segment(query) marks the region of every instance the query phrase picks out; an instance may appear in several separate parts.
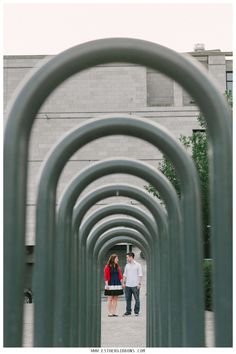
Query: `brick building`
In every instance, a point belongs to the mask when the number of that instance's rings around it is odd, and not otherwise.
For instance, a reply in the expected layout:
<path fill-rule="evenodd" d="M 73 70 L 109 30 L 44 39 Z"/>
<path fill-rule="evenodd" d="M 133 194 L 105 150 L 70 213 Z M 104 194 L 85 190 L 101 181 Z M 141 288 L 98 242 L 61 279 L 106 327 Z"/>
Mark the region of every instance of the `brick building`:
<path fill-rule="evenodd" d="M 30 287 L 33 261 L 32 257 L 35 241 L 34 229 L 35 225 L 35 209 L 38 178 L 43 161 L 54 144 L 68 131 L 77 127 L 84 122 L 108 113 L 119 113 L 134 114 L 165 126 L 177 139 L 181 134 L 191 135 L 193 130 L 199 128 L 197 120 L 199 110 L 194 101 L 178 84 L 164 75 L 151 69 L 137 65 L 124 63 L 111 63 L 113 64 L 100 65 L 73 76 L 67 80 L 50 95 L 39 111 L 33 129 L 30 146 L 27 206 L 27 228 L 26 243 L 28 255 L 26 287 Z M 155 148 L 147 143 L 135 138 L 118 136 L 113 136 L 99 139 L 85 146 L 74 155 L 67 164 L 60 178 L 58 188 L 58 199 L 64 189 L 75 175 L 85 167 L 96 161 L 111 157 L 128 157 L 138 159 L 158 168 L 163 155 Z M 227 90 L 232 90 L 232 53 L 218 50 L 205 50 L 199 45 L 194 52 L 184 54 L 198 60 L 209 72 L 223 94 Z M 36 67 L 44 60 L 50 59 L 50 56 L 4 56 L 4 111 L 16 87 L 32 69 Z M 122 175 L 115 175 L 102 178 L 90 185 L 84 192 L 87 192 L 105 183 L 118 182 L 125 182 L 134 184 L 143 188 L 146 182 L 134 177 Z M 115 198 L 110 198 L 98 204 L 108 204 L 114 202 Z M 123 199 L 128 203 L 139 204 L 134 201 Z"/>

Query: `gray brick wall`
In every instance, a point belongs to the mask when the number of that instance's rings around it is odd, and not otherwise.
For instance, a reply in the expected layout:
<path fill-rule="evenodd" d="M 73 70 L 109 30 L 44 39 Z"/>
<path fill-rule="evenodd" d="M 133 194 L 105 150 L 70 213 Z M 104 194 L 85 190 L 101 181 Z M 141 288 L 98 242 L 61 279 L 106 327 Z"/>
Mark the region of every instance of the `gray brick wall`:
<path fill-rule="evenodd" d="M 100 66 L 86 70 L 68 79 L 61 85 L 50 95 L 41 108 L 39 112 L 59 112 L 98 111 L 121 109 L 137 109 L 146 105 L 146 68 L 127 64 L 126 66 L 117 64 L 117 66 Z M 30 70 L 34 67 L 33 65 L 38 63 L 33 63 L 31 58 L 27 64 L 27 56 L 24 63 L 23 58 L 14 60 L 20 64 L 13 64 L 11 59 L 5 60 L 4 69 L 5 76 L 4 81 L 4 99 L 5 105 L 12 95 L 17 86 Z"/>
<path fill-rule="evenodd" d="M 173 106 L 174 104 L 174 81 L 170 79 L 165 75 L 156 71 L 149 69 L 147 69 L 147 106 Z"/>

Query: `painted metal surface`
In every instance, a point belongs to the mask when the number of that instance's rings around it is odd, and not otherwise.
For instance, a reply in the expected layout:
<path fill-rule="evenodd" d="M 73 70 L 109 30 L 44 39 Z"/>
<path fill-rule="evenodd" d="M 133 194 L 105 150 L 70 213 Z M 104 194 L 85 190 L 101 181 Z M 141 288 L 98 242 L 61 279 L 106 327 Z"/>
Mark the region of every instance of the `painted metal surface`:
<path fill-rule="evenodd" d="M 91 304 L 101 301 L 100 297 L 94 297 L 95 292 L 91 290 L 91 284 L 96 284 L 92 277 L 94 273 L 93 264 L 95 259 L 93 254 L 103 241 L 106 236 L 102 235 L 112 228 L 115 234 L 119 230 L 124 230 L 133 229 L 138 231 L 143 236 L 145 248 L 149 250 L 148 254 L 151 259 L 151 275 L 154 275 L 154 272 L 158 272 L 158 266 L 157 259 L 154 263 L 154 255 L 153 238 L 143 224 L 136 220 L 130 220 L 123 217 L 118 217 L 106 221 L 94 228 L 88 238 L 87 242 L 86 265 L 86 270 L 87 274 L 91 274 L 91 279 L 87 279 L 86 286 L 86 306 L 85 306 L 87 315 L 85 324 L 86 330 L 86 346 L 91 347 L 91 332 L 88 330 L 91 329 L 91 321 L 87 319 L 93 318 L 94 313 L 94 321 L 97 325 L 96 317 L 98 315 L 91 310 Z M 168 316 L 165 315 L 168 313 L 168 302 L 165 298 L 160 300 L 160 310 L 165 309 L 166 311 L 163 317 L 163 310 L 160 317 L 160 325 L 164 328 L 166 341 L 162 346 L 168 346 Z M 149 314 L 154 312 L 154 321 L 150 324 L 150 328 L 147 328 L 146 335 L 147 339 L 146 342 L 148 347 L 148 337 L 149 331 L 155 324 L 155 322 L 159 321 L 159 313 L 154 310 L 152 301 L 150 301 L 150 306 L 147 311 Z M 159 290 L 154 276 L 152 276 L 152 282 L 149 283 L 149 290 L 152 296 L 157 296 Z M 161 346 L 161 336 L 159 336 L 159 346 Z M 96 332 L 96 328 L 92 327 L 92 331 Z M 153 342 L 153 346 L 156 347 L 156 346 Z M 109 237 L 111 237 L 109 233 Z"/>
<path fill-rule="evenodd" d="M 155 232 L 154 236 L 154 246 L 157 257 L 157 260 L 159 264 L 158 272 L 154 274 L 155 278 L 155 283 L 159 284 L 157 299 L 154 298 L 154 302 L 157 301 L 155 308 L 160 315 L 159 305 L 160 306 L 160 296 L 159 294 L 162 274 L 160 271 L 162 258 L 166 260 L 167 254 L 166 256 L 167 249 L 163 246 L 166 242 L 159 242 L 159 240 L 168 240 L 168 231 L 166 213 L 162 206 L 158 203 L 157 199 L 149 195 L 142 189 L 130 185 L 122 184 L 112 184 L 98 188 L 94 191 L 89 193 L 82 198 L 75 209 L 73 232 L 76 230 L 75 224 L 79 225 L 82 219 L 91 206 L 92 206 L 100 200 L 113 196 L 117 196 L 117 195 L 134 199 L 145 205 L 153 215 L 156 225 L 156 231 L 158 229 L 158 236 Z M 86 246 L 83 237 L 78 237 L 78 269 L 85 269 L 85 261 L 84 256 L 86 253 Z M 83 300 L 85 297 L 84 286 L 81 285 L 86 283 L 86 277 L 81 273 L 79 275 L 78 298 Z M 79 323 L 83 321 L 86 315 L 85 308 L 82 300 L 78 302 L 79 308 L 78 312 L 79 314 Z M 153 336 L 154 340 L 158 341 L 160 333 L 158 323 L 151 330 L 156 333 Z M 79 338 L 84 338 L 85 334 L 85 326 L 79 329 L 83 332 L 79 332 Z"/>
<path fill-rule="evenodd" d="M 50 329 L 52 332 L 52 321 L 47 321 L 45 326 L 44 312 L 42 306 L 51 313 L 53 298 L 49 296 L 53 289 L 45 286 L 44 282 L 53 286 L 52 278 L 53 274 L 52 262 L 54 249 L 53 244 L 55 237 L 55 203 L 56 187 L 59 176 L 68 158 L 82 145 L 94 138 L 94 129 L 97 137 L 118 133 L 138 137 L 145 139 L 161 149 L 168 156 L 173 160 L 180 178 L 183 183 L 182 213 L 184 242 L 189 256 L 191 253 L 191 262 L 187 262 L 189 270 L 184 267 L 184 275 L 183 282 L 185 306 L 184 321 L 186 325 L 184 335 L 186 346 L 189 330 L 193 330 L 196 323 L 203 323 L 203 289 L 201 268 L 202 256 L 201 240 L 200 198 L 198 180 L 194 164 L 181 144 L 177 141 L 162 127 L 140 119 L 127 117 L 117 118 L 113 116 L 86 124 L 68 134 L 53 149 L 46 162 L 40 179 L 37 206 L 36 229 L 36 242 L 37 242 L 35 276 L 36 281 L 35 314 L 35 342 L 51 340 Z M 67 277 L 68 271 L 70 244 L 67 237 L 64 247 L 68 260 L 63 268 L 63 272 Z M 198 327 L 199 335 L 191 339 L 202 343 L 204 337 L 203 328 Z M 68 335 L 69 323 L 67 319 L 61 337 Z M 46 246 L 51 257 L 47 258 L 44 250 Z M 40 307 L 37 306 L 37 297 L 40 298 Z M 188 203 L 193 199 L 196 203 Z M 187 232 L 191 225 L 191 233 Z M 38 277 L 44 281 L 37 281 Z M 187 256 L 185 261 L 189 261 Z M 190 277 L 190 273 L 195 276 Z M 188 296 L 189 291 L 192 295 Z"/>
<path fill-rule="evenodd" d="M 144 224 L 152 237 L 157 233 L 156 229 L 156 225 L 152 217 L 144 210 L 134 206 L 120 203 L 114 204 L 106 206 L 100 208 L 89 214 L 89 216 L 85 219 L 80 228 L 79 234 L 86 240 L 92 228 L 100 221 L 104 218 L 112 215 L 121 214 L 132 217 L 138 220 Z M 152 327 L 153 327 L 152 321 L 153 311 L 149 314 L 147 310 L 147 322 L 146 320 L 147 328 L 147 345 L 152 346 L 153 336 L 151 336 Z M 94 337 L 91 342 L 96 344 L 93 346 L 98 346 L 100 342 L 100 335 L 97 336 L 98 330 L 94 333 Z M 169 332 L 167 329 L 166 337 L 168 337 L 168 347 L 169 345 Z M 154 296 L 151 291 L 148 290 L 150 297 Z M 168 273 L 168 265 L 166 265 L 166 276 Z M 163 339 L 159 335 L 160 344 Z M 149 280 L 150 276 L 148 271 L 147 276 Z M 151 283 L 147 286 L 149 290 L 150 289 Z M 72 323 L 72 328 L 76 327 Z M 148 259 L 151 257 L 147 254 Z M 85 258 L 87 261 L 87 254 Z M 98 316 L 97 312 L 94 313 Z M 168 288 L 167 292 L 170 290 Z M 97 299 L 101 297 L 98 296 Z M 165 312 L 168 313 L 168 310 Z M 75 336 L 76 338 L 77 332 Z M 87 253 L 87 246 L 86 251 Z M 148 284 L 150 283 L 147 281 Z"/>
<path fill-rule="evenodd" d="M 150 166 L 139 161 L 128 159 L 109 159 L 94 164 L 84 169 L 69 183 L 62 196 L 58 208 L 58 224 L 57 239 L 60 243 L 60 250 L 58 250 L 58 268 L 61 264 L 62 269 L 58 269 L 59 276 L 58 281 L 59 286 L 56 291 L 61 296 L 56 299 L 61 302 L 61 305 L 57 303 L 56 307 L 64 308 L 64 312 L 70 310 L 64 307 L 65 300 L 64 293 L 69 288 L 69 284 L 64 282 L 71 280 L 68 277 L 68 272 L 65 272 L 65 261 L 70 259 L 71 250 L 68 250 L 68 254 L 65 259 L 64 253 L 66 249 L 65 244 L 71 236 L 71 228 L 72 208 L 75 202 L 85 187 L 96 179 L 103 176 L 113 173 L 128 173 L 144 179 L 155 187 L 160 193 L 166 206 L 169 218 L 168 222 L 168 226 L 171 242 L 167 240 L 168 244 L 162 246 L 168 248 L 168 256 L 161 258 L 164 268 L 170 259 L 170 274 L 169 285 L 170 289 L 169 298 L 170 309 L 169 314 L 170 330 L 170 340 L 173 346 L 179 346 L 183 344 L 183 333 L 184 329 L 183 312 L 183 303 L 185 303 L 183 296 L 182 282 L 183 274 L 183 267 L 188 265 L 184 265 L 183 248 L 183 233 L 182 229 L 180 204 L 175 191 L 172 185 L 162 173 Z M 60 328 L 56 338 L 66 338 L 60 343 L 64 346 L 69 335 L 65 331 L 65 326 L 60 323 L 59 318 L 64 317 L 62 313 L 58 311 L 56 322 Z M 85 237 L 82 231 L 79 237 L 79 242 L 84 243 Z M 165 287 L 163 285 L 160 290 L 163 291 L 163 297 L 166 297 Z M 62 275 L 64 271 L 66 279 L 62 282 Z M 55 344 L 60 345 L 57 340 Z M 76 334 L 76 329 L 72 331 Z M 163 339 L 163 344 L 167 341 Z M 73 310 L 71 315 L 74 317 Z M 75 244 L 77 241 L 73 238 Z M 72 250 L 75 248 L 72 244 Z M 72 327 L 77 328 L 74 324 Z M 82 309 L 85 306 L 81 305 Z"/>
<path fill-rule="evenodd" d="M 116 61 L 126 61 L 148 66 L 164 73 L 182 85 L 195 100 L 203 113 L 207 123 L 209 138 L 210 193 L 212 242 L 212 253 L 214 261 L 213 283 L 214 287 L 213 293 L 215 320 L 216 346 L 232 346 L 232 141 L 230 112 L 221 94 L 211 82 L 204 71 L 182 56 L 166 48 L 153 43 L 134 39 L 115 38 L 90 42 L 70 49 L 58 55 L 36 71 L 16 96 L 8 110 L 4 147 L 4 229 L 4 346 L 22 346 L 22 324 L 24 261 L 25 219 L 28 145 L 32 126 L 39 108 L 50 93 L 62 82 L 75 73 L 95 65 Z M 200 268 L 202 253 L 199 211 L 199 191 L 194 172 L 187 173 L 186 164 L 174 154 L 166 150 L 166 144 L 151 131 L 149 135 L 146 130 L 141 136 L 151 142 L 165 145 L 162 150 L 173 162 L 181 181 L 181 187 L 187 196 L 182 201 L 184 236 L 188 241 L 188 247 L 184 250 L 187 261 L 194 270 L 194 274 L 187 270 L 184 277 L 185 298 L 189 299 L 186 308 L 185 346 L 202 346 L 204 342 L 202 274 Z M 37 280 L 46 290 L 37 295 L 36 305 L 37 335 L 34 346 L 52 346 L 51 304 L 53 299 L 53 289 L 44 285 L 52 283 L 54 229 L 55 225 L 55 187 L 63 165 L 73 152 L 69 148 L 63 152 L 62 164 L 56 164 L 53 168 L 53 175 L 45 176 L 41 207 L 38 212 L 40 220 L 45 205 L 49 204 L 45 223 L 39 223 L 38 230 L 37 251 L 38 255 L 44 254 L 46 263 L 37 276 Z M 101 120 L 92 126 L 93 138 L 100 136 L 99 131 L 102 127 Z M 107 134 L 126 134 L 114 124 L 114 133 L 107 123 L 106 128 Z M 132 118 L 132 122 L 126 124 L 124 119 L 120 124 L 125 126 L 124 130 L 131 131 L 131 125 L 136 126 L 137 119 Z M 49 313 L 45 304 L 46 298 L 49 303 Z M 87 139 L 81 139 L 81 147 Z M 44 232 L 48 240 L 42 239 Z M 48 276 L 45 280 L 47 266 Z M 195 284 L 197 291 L 193 291 Z"/>
<path fill-rule="evenodd" d="M 100 278 L 102 268 L 101 261 L 104 254 L 107 250 L 118 242 L 123 242 L 121 241 L 127 240 L 127 242 L 131 242 L 142 250 L 147 260 L 147 273 L 151 275 L 151 268 L 150 263 L 152 260 L 152 253 L 150 249 L 149 250 L 145 248 L 145 244 L 143 243 L 141 234 L 135 230 L 123 228 L 118 228 L 117 230 L 110 230 L 103 234 L 103 238 L 97 248 L 98 252 L 97 256 L 94 255 L 94 258 L 97 257 L 97 265 L 94 261 L 93 265 L 94 273 L 95 275 L 97 270 L 97 290 L 100 295 L 101 293 L 101 284 L 98 280 L 99 276 Z M 101 331 L 99 325 L 101 322 L 101 302 L 97 302 L 98 309 L 97 310 L 98 315 L 97 320 L 97 343 L 100 343 Z M 150 336 L 151 342 L 149 342 L 149 337 L 147 337 L 147 346 L 151 347 L 155 347 L 155 340 Z M 147 294 L 147 307 L 151 307 L 150 300 L 150 294 Z M 152 280 L 147 277 L 147 281 L 149 284 Z M 147 315 L 147 322 L 148 318 L 149 313 Z M 119 229 L 121 230 L 119 234 Z"/>

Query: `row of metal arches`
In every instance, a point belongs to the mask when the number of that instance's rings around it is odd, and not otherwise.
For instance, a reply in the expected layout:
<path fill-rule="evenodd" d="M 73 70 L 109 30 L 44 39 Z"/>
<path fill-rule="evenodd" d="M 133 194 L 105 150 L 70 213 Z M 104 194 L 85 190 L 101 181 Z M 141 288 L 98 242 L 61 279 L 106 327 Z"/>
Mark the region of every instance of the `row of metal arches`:
<path fill-rule="evenodd" d="M 147 343 L 151 346 L 162 346 L 165 341 L 171 346 L 204 346 L 204 307 L 203 300 L 201 226 L 198 178 L 192 161 L 178 142 L 164 129 L 138 117 L 122 116 L 105 117 L 84 125 L 65 136 L 54 148 L 46 161 L 41 175 L 38 192 L 36 226 L 35 303 L 35 346 L 44 346 L 81 344 L 83 337 L 86 345 L 98 344 L 99 335 L 83 336 L 86 320 L 84 316 L 86 297 L 82 290 L 86 282 L 82 270 L 92 266 L 84 256 L 94 254 L 93 247 L 87 249 L 86 233 L 80 230 L 77 236 L 76 228 L 80 223 L 86 210 L 99 198 L 120 194 L 134 198 L 147 205 L 154 217 L 154 233 L 148 233 L 153 238 L 145 245 L 146 239 L 135 238 L 150 260 L 150 303 L 160 310 L 148 317 Z M 231 340 L 231 257 L 231 212 L 230 207 L 231 149 L 230 118 L 228 109 L 220 94 L 201 71 L 188 61 L 166 48 L 143 41 L 127 39 L 113 39 L 96 41 L 73 48 L 57 56 L 38 70 L 17 95 L 9 111 L 5 135 L 5 239 L 4 243 L 5 260 L 4 291 L 8 296 L 13 290 L 18 299 L 13 306 L 11 297 L 5 296 L 5 346 L 20 346 L 22 342 L 22 311 L 21 294 L 23 279 L 25 220 L 25 204 L 28 143 L 32 124 L 39 107 L 54 88 L 72 74 L 94 65 L 115 61 L 129 61 L 152 67 L 167 74 L 184 86 L 197 101 L 207 120 L 212 151 L 211 162 L 213 163 L 211 185 L 213 193 L 211 197 L 212 221 L 214 236 L 213 244 L 215 272 L 214 277 L 215 286 L 214 293 L 216 346 L 230 346 Z M 149 167 L 136 161 L 114 160 L 101 162 L 85 170 L 71 182 L 60 202 L 56 218 L 55 202 L 57 184 L 61 171 L 72 154 L 87 143 L 97 138 L 117 134 L 135 136 L 153 144 L 172 160 L 180 179 L 182 196 L 179 202 L 175 192 L 165 178 Z M 106 186 L 93 192 L 92 198 L 82 199 L 73 212 L 74 205 L 82 190 L 92 181 L 107 173 L 133 173 L 145 179 L 159 190 L 165 203 L 167 214 L 157 201 L 137 188 L 125 185 Z M 168 291 L 168 318 L 162 315 L 161 292 L 165 285 Z M 216 181 L 223 181 L 227 196 L 224 200 L 224 209 L 220 211 L 221 223 L 217 218 L 221 201 L 221 191 Z M 165 257 L 169 266 L 168 284 L 164 284 L 161 271 Z M 78 293 L 78 318 L 72 316 Z M 72 335 L 71 319 L 79 323 Z M 71 289 L 71 279 L 76 280 L 78 275 L 78 285 Z M 154 256 L 160 261 L 158 269 L 154 268 Z M 54 273 L 54 247 L 56 246 L 56 272 Z M 73 307 L 65 306 L 72 298 Z M 224 229 L 224 241 L 219 233 Z M 219 242 L 223 248 L 223 262 Z M 73 262 L 69 261 L 73 249 Z M 190 77 L 195 84 L 189 84 Z M 99 333 L 99 320 L 96 327 Z M 58 296 L 54 298 L 55 288 Z M 11 222 L 13 216 L 16 223 Z M 126 237 L 134 237 L 133 233 Z M 9 161 L 15 161 L 14 166 Z M 223 280 L 227 290 L 222 285 Z M 217 148 L 221 142 L 221 149 Z"/>
<path fill-rule="evenodd" d="M 161 220 L 159 223 L 161 227 L 160 230 L 163 238 L 164 235 L 167 243 L 167 229 L 166 220 L 163 218 L 164 214 L 162 208 L 157 204 L 158 207 L 155 206 L 155 200 L 148 200 L 150 199 L 142 190 L 126 185 L 112 185 L 103 187 L 86 196 L 80 202 L 74 213 L 74 221 L 80 222 L 81 218 L 87 210 L 88 205 L 91 206 L 94 202 L 98 201 L 102 198 L 115 195 L 128 196 L 137 199 L 146 205 L 149 209 L 154 210 L 154 218 Z M 100 221 L 98 219 L 101 213 L 104 214 L 104 210 L 96 212 L 89 218 L 84 227 L 82 225 L 79 235 L 79 265 L 78 269 L 81 269 L 83 274 L 83 269 L 86 269 L 90 273 L 89 269 L 84 265 L 83 267 L 83 256 L 85 253 L 86 238 L 88 235 L 87 225 L 90 222 Z M 90 318 L 87 311 L 84 302 L 80 302 L 81 306 L 79 310 L 81 320 L 80 323 L 84 323 L 86 315 Z M 136 162 L 117 160 L 118 165 L 122 165 L 122 162 L 128 166 L 134 165 L 139 166 L 140 171 L 142 171 L 143 166 Z M 129 215 L 132 211 L 127 205 L 124 211 L 124 209 L 117 205 L 115 209 L 116 211 L 120 210 Z M 86 274 L 79 284 L 79 289 L 85 289 Z M 106 214 L 114 213 L 113 207 L 105 208 Z M 87 299 L 88 293 L 80 293 L 79 299 Z M 152 227 L 151 231 L 153 236 L 157 236 L 156 228 Z M 94 241 L 93 241 L 87 243 L 91 254 L 91 244 L 94 245 Z M 116 161 L 106 161 L 105 164 L 115 164 Z M 63 326 L 61 329 L 61 335 L 65 334 Z M 84 338 L 85 333 L 81 333 L 79 338 Z M 158 268 L 154 265 L 153 271 L 157 272 Z M 163 247 L 162 258 L 163 260 L 165 257 Z M 105 163 L 99 163 L 100 169 Z M 60 226 L 60 230 L 64 230 L 61 222 Z M 143 219 L 142 215 L 139 211 L 139 217 Z M 61 313 L 57 315 L 59 320 Z M 61 294 L 64 289 L 60 289 Z M 89 292 L 93 291 L 90 287 Z M 60 258 L 64 256 L 61 253 Z M 149 238 L 149 242 L 151 242 L 150 237 Z M 159 282 L 159 289 L 160 287 L 160 280 Z M 84 310 L 84 317 L 82 314 Z M 158 298 L 157 294 L 154 295 Z M 62 220 L 65 218 L 59 218 Z M 164 289 L 164 283 L 163 285 L 163 291 Z M 164 309 L 164 303 L 163 305 L 163 311 Z M 122 171 L 121 167 L 120 171 Z M 74 328 L 76 328 L 75 324 Z"/>
<path fill-rule="evenodd" d="M 192 264 L 185 267 L 181 265 L 184 258 L 179 255 L 171 258 L 177 262 L 174 267 L 174 272 L 180 271 L 177 275 L 172 272 L 176 287 L 174 290 L 173 302 L 178 301 L 178 306 L 174 306 L 174 311 L 178 313 L 171 314 L 173 319 L 176 319 L 175 331 L 180 331 L 176 337 L 177 344 L 173 343 L 173 346 L 187 345 L 184 341 L 184 335 L 189 338 L 192 334 L 192 341 L 196 336 L 196 332 L 188 335 L 181 332 L 182 326 L 187 329 L 186 321 L 191 322 L 191 328 L 194 332 L 194 327 L 192 323 L 194 316 L 198 316 L 193 323 L 203 323 L 199 327 L 197 341 L 204 342 L 203 299 L 203 295 L 201 277 L 202 274 L 199 268 L 201 264 L 201 251 L 199 243 L 200 239 L 195 236 L 195 232 L 199 235 L 200 219 L 198 205 L 194 205 L 196 218 L 198 219 L 199 223 L 195 223 L 196 228 L 190 236 L 184 238 L 185 242 L 192 237 L 195 244 L 192 250 Z M 40 240 L 36 242 L 37 246 L 36 251 L 35 279 L 36 283 L 35 294 L 35 339 L 36 345 L 40 345 L 41 341 L 47 338 L 52 338 L 52 330 L 53 326 L 51 320 L 51 328 L 47 319 L 47 328 L 45 328 L 45 314 L 40 307 L 36 308 L 37 297 L 42 300 L 46 294 L 47 308 L 53 314 L 52 307 L 50 309 L 50 287 L 47 295 L 42 282 L 42 278 L 38 282 L 38 276 L 43 277 L 41 274 L 45 274 L 42 267 L 45 267 L 45 244 L 43 248 L 43 253 L 40 254 L 43 233 L 46 243 L 47 241 L 46 234 L 41 226 L 46 224 L 48 202 L 45 204 L 46 199 L 41 198 L 47 194 L 43 191 L 49 191 L 47 184 L 47 176 L 51 176 L 55 170 L 55 166 L 62 158 L 65 148 L 82 140 L 77 138 L 81 133 L 82 128 L 89 127 L 93 133 L 93 122 L 77 129 L 69 134 L 59 143 L 56 146 L 48 158 L 44 167 L 40 181 L 37 205 L 37 230 L 40 235 Z M 58 213 L 58 224 L 57 237 L 61 250 L 58 251 L 61 267 L 57 268 L 57 272 L 60 278 L 58 282 L 60 287 L 56 289 L 56 293 L 61 301 L 60 305 L 56 300 L 59 316 L 55 321 L 62 330 L 55 335 L 60 339 L 60 345 L 69 345 L 69 332 L 70 324 L 68 307 L 65 306 L 68 302 L 70 298 L 69 292 L 70 286 L 70 277 L 67 275 L 71 273 L 70 264 L 70 257 L 71 249 L 75 249 L 75 242 L 73 238 L 70 245 L 71 235 L 71 225 L 73 206 L 78 196 L 74 191 L 73 195 L 71 192 L 74 186 L 73 181 L 64 193 L 60 202 Z M 144 133 L 145 127 L 149 127 L 149 132 L 157 132 L 155 141 L 159 141 L 161 136 L 163 141 L 165 138 L 165 145 L 168 140 L 170 149 L 174 149 L 171 144 L 175 145 L 175 150 L 181 157 L 181 159 L 185 166 L 188 165 L 188 173 L 192 174 L 192 181 L 197 184 L 196 174 L 194 179 L 194 168 L 192 162 L 182 147 L 173 141 L 169 134 L 155 124 L 156 131 L 154 131 L 154 125 L 138 119 L 126 117 L 118 118 L 113 117 L 104 119 L 104 126 L 100 134 L 104 137 L 105 126 L 111 122 L 113 129 L 117 122 L 116 134 L 120 124 L 123 132 L 126 127 L 126 133 L 129 123 L 133 126 L 134 122 L 137 131 L 141 124 L 142 127 L 141 133 L 139 136 Z M 178 235 L 178 225 L 175 225 L 174 234 L 178 244 L 175 244 L 175 253 L 177 248 L 182 251 L 184 246 L 181 242 L 185 227 L 189 222 L 190 215 L 189 214 L 190 207 L 186 208 L 188 216 L 185 220 L 183 216 L 183 229 Z M 91 169 L 96 171 L 96 166 L 100 166 L 100 172 L 104 177 L 106 170 L 101 162 L 85 170 L 86 180 L 79 175 L 75 180 L 80 182 L 79 187 L 85 181 L 85 187 L 92 178 L 89 175 Z M 85 316 L 82 315 L 85 307 L 84 302 L 88 298 L 86 293 L 79 298 L 79 315 L 82 316 L 79 322 L 79 328 L 83 328 L 83 324 L 86 323 Z M 190 300 L 187 291 L 192 292 L 193 285 L 195 288 L 195 307 L 189 306 L 191 312 L 184 319 L 184 309 L 189 301 L 193 301 L 194 294 Z M 155 212 L 154 216 L 157 224 L 159 224 L 160 234 L 164 227 L 160 217 L 163 213 L 163 209 L 159 204 L 159 213 Z M 186 282 L 186 288 L 181 283 L 182 279 L 189 275 L 189 271 L 195 276 L 194 285 L 192 276 L 190 284 Z M 78 259 L 82 260 L 85 252 L 82 241 L 78 248 Z M 163 252 L 159 252 L 160 248 L 157 246 L 155 252 L 158 260 L 164 255 Z M 126 191 L 127 195 L 131 197 L 132 186 L 127 186 Z M 141 169 L 142 176 L 146 179 L 145 173 L 146 167 L 144 163 Z M 79 286 L 79 289 L 83 288 L 86 281 L 84 278 Z M 118 187 L 116 194 L 122 194 L 122 186 Z M 168 231 L 167 226 L 163 238 L 168 239 L 167 235 Z M 199 194 L 192 198 L 197 202 L 199 199 Z M 45 285 L 48 283 L 49 274 L 46 274 Z M 179 207 L 179 211 L 175 212 L 174 221 L 176 218 L 176 214 L 182 213 Z M 92 177 L 95 178 L 99 175 L 95 172 Z M 184 307 L 180 305 L 181 300 L 186 305 Z M 96 137 L 100 136 L 96 127 Z M 156 268 L 151 270 L 158 275 Z M 122 171 L 122 163 L 119 167 L 119 171 Z M 51 298 L 51 304 L 53 306 L 54 298 Z M 153 198 L 147 196 L 148 202 Z M 54 261 L 51 254 L 50 262 Z M 101 119 L 95 124 L 102 123 Z M 79 236 L 79 243 L 83 236 Z M 135 130 L 132 126 L 133 136 Z M 98 195 L 98 190 L 96 190 L 95 195 Z M 55 249 L 55 244 L 52 244 L 53 249 Z M 161 280 L 158 287 L 162 286 Z M 112 163 L 116 166 L 116 160 Z M 155 199 L 154 203 L 158 205 L 158 203 Z M 198 310 L 194 314 L 194 308 Z M 165 191 L 169 191 L 168 186 Z M 60 210 L 64 211 L 64 216 Z M 111 168 L 109 173 L 113 172 Z M 157 176 L 155 179 L 157 185 Z M 78 194 L 79 188 L 76 189 Z M 79 274 L 83 273 L 82 269 Z M 130 164 L 129 160 L 126 164 Z M 39 330 L 44 331 L 43 334 Z M 83 337 L 82 333 L 79 337 Z M 168 199 L 164 198 L 165 202 Z M 179 323 L 183 324 L 180 327 Z M 195 265 L 193 261 L 195 258 Z M 182 272 L 186 269 L 185 273 Z M 195 192 L 197 189 L 193 189 Z M 41 212 L 41 206 L 43 211 Z M 54 276 L 52 271 L 52 277 Z M 201 333 L 202 328 L 203 332 Z"/>

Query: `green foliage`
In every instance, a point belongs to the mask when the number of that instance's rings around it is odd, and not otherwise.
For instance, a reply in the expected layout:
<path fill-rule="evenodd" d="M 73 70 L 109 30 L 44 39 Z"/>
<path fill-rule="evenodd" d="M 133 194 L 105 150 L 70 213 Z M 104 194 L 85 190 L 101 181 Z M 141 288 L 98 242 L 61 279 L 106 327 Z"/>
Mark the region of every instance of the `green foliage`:
<path fill-rule="evenodd" d="M 162 173 L 169 179 L 174 186 L 176 190 L 178 195 L 180 196 L 180 185 L 179 180 L 175 172 L 175 170 L 172 164 L 169 160 L 169 159 L 164 156 L 163 157 L 163 161 L 159 164 L 159 168 Z M 147 191 L 160 199 L 161 199 L 159 192 L 151 185 L 147 185 L 143 187 L 147 190 Z"/>
<path fill-rule="evenodd" d="M 206 123 L 203 115 L 201 114 L 203 113 L 200 113 L 197 119 L 201 128 L 204 129 L 206 129 Z"/>
<path fill-rule="evenodd" d="M 205 121 L 203 115 L 199 114 L 198 118 L 197 118 L 200 126 L 203 131 L 199 131 L 193 132 L 192 136 L 185 136 L 181 135 L 179 139 L 181 143 L 185 146 L 186 150 L 190 152 L 195 163 L 197 170 L 199 174 L 201 190 L 202 198 L 202 212 L 203 224 L 204 244 L 205 256 L 209 258 L 209 237 L 210 239 L 209 230 L 209 215 L 208 192 L 208 168 L 207 145 L 207 134 L 205 130 Z M 164 156 L 162 161 L 159 165 L 159 170 L 168 178 L 175 188 L 177 193 L 179 197 L 181 196 L 180 185 L 179 179 L 171 162 Z M 144 188 L 156 197 L 161 198 L 157 190 L 153 186 L 149 185 Z"/>
<path fill-rule="evenodd" d="M 194 161 L 199 175 L 201 192 L 202 200 L 202 220 L 204 240 L 204 249 L 205 257 L 210 257 L 209 251 L 210 249 L 210 230 L 209 226 L 210 222 L 209 217 L 209 195 L 208 180 L 209 176 L 208 161 L 208 156 L 207 154 L 208 150 L 208 146 L 207 131 L 206 130 L 200 131 L 193 132 L 192 136 L 189 137 L 181 136 L 180 140 L 186 147 L 191 149 L 192 157 Z M 206 126 L 204 118 L 201 113 L 198 117 L 198 122 L 203 130 Z"/>
<path fill-rule="evenodd" d="M 206 258 L 210 258 L 210 240 L 209 197 L 208 179 L 209 175 L 208 168 L 208 157 L 207 153 L 208 149 L 208 142 L 206 124 L 204 117 L 201 112 L 197 118 L 201 131 L 194 131 L 191 136 L 187 136 L 181 135 L 179 139 L 181 143 L 185 146 L 186 150 L 190 152 L 195 163 L 197 170 L 199 174 L 201 190 L 202 202 L 202 216 L 203 224 L 204 246 L 204 254 Z M 159 165 L 159 170 L 168 178 L 175 188 L 177 193 L 179 197 L 181 196 L 180 183 L 178 177 L 172 164 L 165 155 L 163 157 L 163 161 Z M 143 186 L 148 192 L 161 199 L 159 194 L 157 190 L 151 185 Z M 232 107 L 233 105 L 232 92 L 225 91 L 225 97 L 228 103 Z"/>
<path fill-rule="evenodd" d="M 225 96 L 227 101 L 231 108 L 233 107 L 233 96 L 232 91 L 225 91 Z"/>
<path fill-rule="evenodd" d="M 203 266 L 204 282 L 204 287 L 205 305 L 205 310 L 212 311 L 212 260 L 204 260 Z"/>

